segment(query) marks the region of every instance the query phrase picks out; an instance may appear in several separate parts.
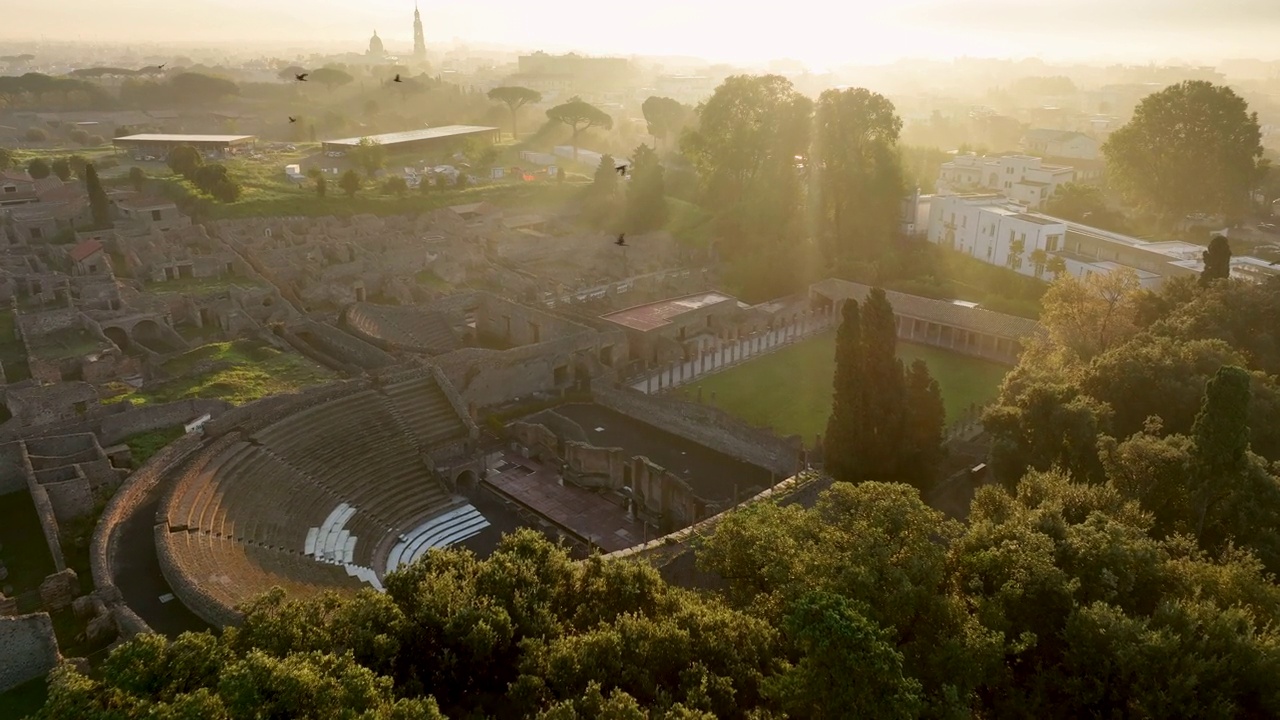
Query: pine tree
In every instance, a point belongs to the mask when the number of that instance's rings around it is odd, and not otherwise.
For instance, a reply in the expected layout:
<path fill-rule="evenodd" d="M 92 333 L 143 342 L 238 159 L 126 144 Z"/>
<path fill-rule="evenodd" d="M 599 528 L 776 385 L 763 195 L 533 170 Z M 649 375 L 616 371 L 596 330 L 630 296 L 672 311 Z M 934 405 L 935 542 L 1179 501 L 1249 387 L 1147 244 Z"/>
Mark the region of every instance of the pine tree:
<path fill-rule="evenodd" d="M 858 455 L 861 450 L 865 399 L 862 378 L 862 348 L 859 303 L 849 298 L 841 307 L 842 320 L 837 332 L 835 356 L 836 362 L 832 411 L 823 440 L 823 462 L 828 473 L 838 481 L 857 482 Z"/>
<path fill-rule="evenodd" d="M 925 361 L 917 359 L 907 371 L 905 381 L 906 416 L 902 449 L 904 464 L 904 479 L 924 492 L 932 487 L 937 464 L 943 455 L 942 445 L 946 414 L 945 407 L 939 385 L 931 375 Z"/>
<path fill-rule="evenodd" d="M 893 309 L 883 289 L 873 288 L 862 306 L 862 348 L 863 369 L 861 381 L 865 386 L 865 410 L 866 427 L 862 440 L 858 474 L 862 481 L 896 482 L 900 480 L 900 459 L 904 455 L 903 430 L 906 397 L 902 362 L 896 356 L 897 331 Z"/>
<path fill-rule="evenodd" d="M 94 165 L 90 163 L 86 166 L 84 179 L 89 201 L 94 228 L 103 229 L 111 226 L 109 200 L 103 188 Z"/>

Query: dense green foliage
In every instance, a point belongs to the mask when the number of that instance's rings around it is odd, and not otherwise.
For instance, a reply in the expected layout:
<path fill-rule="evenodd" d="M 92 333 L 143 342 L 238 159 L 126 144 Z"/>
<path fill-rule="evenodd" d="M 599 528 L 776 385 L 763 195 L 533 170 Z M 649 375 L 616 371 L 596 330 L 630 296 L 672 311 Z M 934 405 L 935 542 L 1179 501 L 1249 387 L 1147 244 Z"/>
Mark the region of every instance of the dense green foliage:
<path fill-rule="evenodd" d="M 1216 279 L 1227 279 L 1230 275 L 1230 262 L 1232 255 L 1227 238 L 1221 235 L 1215 235 L 1211 240 L 1207 250 L 1202 253 L 1204 268 L 1200 276 L 1200 285 L 1206 285 Z"/>
<path fill-rule="evenodd" d="M 636 148 L 632 156 L 630 181 L 627 187 L 624 227 L 630 232 L 640 233 L 665 227 L 669 214 L 669 210 L 666 196 L 665 171 L 658 158 L 657 152 L 643 144 Z"/>
<path fill-rule="evenodd" d="M 26 169 L 30 177 L 36 180 L 44 179 L 50 176 L 52 171 L 49 163 L 40 158 L 34 158 L 28 162 Z"/>
<path fill-rule="evenodd" d="M 676 138 L 693 116 L 693 109 L 669 97 L 649 96 L 642 104 L 642 111 L 648 132 L 664 151 L 670 150 L 670 140 Z"/>
<path fill-rule="evenodd" d="M 577 162 L 577 154 L 579 137 L 581 132 L 597 127 L 607 130 L 613 128 L 613 119 L 609 114 L 575 96 L 564 103 L 548 109 L 546 113 L 549 120 L 560 123 L 570 128 L 572 132 L 573 160 Z"/>
<path fill-rule="evenodd" d="M 923 490 L 932 488 L 937 463 L 942 457 L 942 434 L 946 414 L 939 385 L 930 375 L 927 365 L 919 359 L 907 369 L 896 354 L 897 338 L 894 311 L 883 290 L 875 287 L 862 305 L 851 299 L 844 302 L 836 346 L 836 367 L 832 408 L 823 444 L 825 469 L 838 481 L 851 482 L 885 481 L 910 483 Z"/>
<path fill-rule="evenodd" d="M 1222 213 L 1230 217 L 1241 217 L 1249 205 L 1248 194 L 1263 175 L 1261 134 L 1257 113 L 1249 111 L 1247 103 L 1230 88 L 1205 81 L 1184 81 L 1144 98 L 1135 110 L 1132 120 L 1109 137 L 1104 147 L 1111 181 L 1121 188 L 1134 204 L 1151 212 L 1166 226 L 1192 212 Z"/>

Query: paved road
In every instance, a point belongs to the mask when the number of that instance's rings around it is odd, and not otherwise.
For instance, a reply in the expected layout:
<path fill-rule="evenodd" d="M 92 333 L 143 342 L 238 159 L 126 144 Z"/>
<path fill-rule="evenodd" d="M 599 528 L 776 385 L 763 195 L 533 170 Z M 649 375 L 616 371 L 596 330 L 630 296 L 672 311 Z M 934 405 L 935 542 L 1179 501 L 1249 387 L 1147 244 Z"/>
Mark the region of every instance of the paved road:
<path fill-rule="evenodd" d="M 159 505 L 162 488 L 157 486 L 147 502 L 121 524 L 116 554 L 111 569 L 113 582 L 120 588 L 126 604 L 156 631 L 172 637 L 186 631 L 201 631 L 211 627 L 188 609 L 176 597 L 165 602 L 160 597 L 170 595 L 172 591 L 160 570 L 154 536 L 155 518 Z"/>

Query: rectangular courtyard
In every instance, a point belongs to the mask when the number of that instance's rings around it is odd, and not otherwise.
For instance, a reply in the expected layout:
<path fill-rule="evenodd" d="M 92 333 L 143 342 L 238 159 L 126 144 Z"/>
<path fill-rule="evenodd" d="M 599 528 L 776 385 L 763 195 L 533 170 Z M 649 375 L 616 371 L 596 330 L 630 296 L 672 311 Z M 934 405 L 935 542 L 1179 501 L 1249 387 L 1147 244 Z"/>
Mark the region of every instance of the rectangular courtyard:
<path fill-rule="evenodd" d="M 835 364 L 835 331 L 829 331 L 732 368 L 697 379 L 677 390 L 683 397 L 716 406 L 758 426 L 769 427 L 784 436 L 798 434 L 808 446 L 813 444 L 817 436 L 823 433 L 831 410 Z M 968 407 L 985 403 L 996 397 L 1001 382 L 1009 367 L 941 349 L 899 341 L 896 354 L 908 366 L 917 359 L 924 359 L 941 389 L 949 423 L 958 419 Z"/>

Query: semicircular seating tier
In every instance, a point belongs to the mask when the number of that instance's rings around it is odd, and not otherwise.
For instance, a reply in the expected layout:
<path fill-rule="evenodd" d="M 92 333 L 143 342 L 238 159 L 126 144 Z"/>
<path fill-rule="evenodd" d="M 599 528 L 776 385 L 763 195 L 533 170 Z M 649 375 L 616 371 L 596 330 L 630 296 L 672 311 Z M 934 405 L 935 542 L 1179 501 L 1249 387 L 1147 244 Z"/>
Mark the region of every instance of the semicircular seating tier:
<path fill-rule="evenodd" d="M 365 583 L 381 589 L 381 575 L 431 549 L 461 542 L 489 525 L 463 498 L 452 495 L 430 466 L 433 448 L 452 447 L 467 440 L 473 430 L 433 375 L 378 387 L 360 389 L 302 409 L 248 434 L 232 432 L 208 445 L 202 456 L 189 464 L 167 494 L 156 536 L 166 573 L 175 572 L 226 611 L 277 585 L 298 596 L 334 589 L 357 588 Z M 184 583 L 171 580 L 179 597 Z"/>
<path fill-rule="evenodd" d="M 462 342 L 446 316 L 442 313 L 417 307 L 391 306 L 368 303 L 354 303 L 345 310 L 344 319 L 347 325 L 364 338 L 391 347 L 433 355 L 445 354 L 462 347 Z"/>

